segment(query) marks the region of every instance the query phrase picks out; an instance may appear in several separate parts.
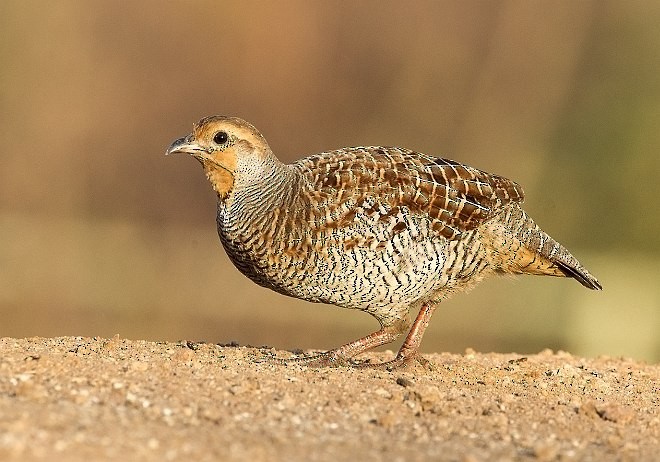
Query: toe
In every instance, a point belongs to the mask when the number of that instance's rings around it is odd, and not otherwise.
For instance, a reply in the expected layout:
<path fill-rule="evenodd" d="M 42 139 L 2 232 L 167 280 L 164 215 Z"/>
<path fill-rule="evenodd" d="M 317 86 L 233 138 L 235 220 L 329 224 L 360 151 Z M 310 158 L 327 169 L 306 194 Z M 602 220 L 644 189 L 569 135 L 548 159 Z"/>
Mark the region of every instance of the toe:
<path fill-rule="evenodd" d="M 290 365 L 297 364 L 312 367 L 332 367 L 351 366 L 355 364 L 351 359 L 340 354 L 335 350 L 329 350 L 331 351 L 312 355 L 300 356 L 296 356 L 288 358 L 279 358 L 272 356 L 265 356 L 256 360 L 256 362 L 263 363 L 267 363 L 285 365 Z"/>

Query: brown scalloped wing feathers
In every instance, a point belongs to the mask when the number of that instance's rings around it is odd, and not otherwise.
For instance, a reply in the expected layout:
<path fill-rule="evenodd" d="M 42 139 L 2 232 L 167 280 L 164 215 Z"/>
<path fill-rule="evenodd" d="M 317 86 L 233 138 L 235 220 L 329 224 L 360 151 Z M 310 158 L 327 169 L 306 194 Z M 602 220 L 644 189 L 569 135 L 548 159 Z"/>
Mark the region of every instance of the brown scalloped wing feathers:
<path fill-rule="evenodd" d="M 362 199 L 373 198 L 377 204 L 387 203 L 390 207 L 389 215 L 396 215 L 401 207 L 406 206 L 413 215 L 421 215 L 430 218 L 432 229 L 448 239 L 456 238 L 463 232 L 472 230 L 491 218 L 508 202 L 522 202 L 524 197 L 523 190 L 518 184 L 503 177 L 486 173 L 478 169 L 449 160 L 430 156 L 399 148 L 371 147 L 357 147 L 328 152 L 309 157 L 297 162 L 310 181 L 316 203 L 328 207 L 336 207 L 348 201 L 360 203 Z M 348 211 L 334 226 L 341 227 L 350 225 L 355 212 Z"/>

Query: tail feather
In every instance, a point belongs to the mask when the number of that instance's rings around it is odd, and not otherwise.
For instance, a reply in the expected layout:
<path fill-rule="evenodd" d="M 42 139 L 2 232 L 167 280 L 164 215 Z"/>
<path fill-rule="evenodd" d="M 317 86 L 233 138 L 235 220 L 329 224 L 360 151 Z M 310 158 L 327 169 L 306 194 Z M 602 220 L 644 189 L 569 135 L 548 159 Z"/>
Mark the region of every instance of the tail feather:
<path fill-rule="evenodd" d="M 580 266 L 576 267 L 569 266 L 569 265 L 563 262 L 556 262 L 558 267 L 567 277 L 571 277 L 575 279 L 579 282 L 584 286 L 590 289 L 595 290 L 602 290 L 602 287 L 598 280 L 587 271 L 587 270 Z"/>
<path fill-rule="evenodd" d="M 510 230 L 514 231 L 516 237 L 528 252 L 519 252 L 516 264 L 524 273 L 572 277 L 586 287 L 593 290 L 602 290 L 602 286 L 595 277 L 590 274 L 568 250 L 543 231 L 522 209 L 518 204 L 513 204 L 504 216 L 504 222 Z"/>

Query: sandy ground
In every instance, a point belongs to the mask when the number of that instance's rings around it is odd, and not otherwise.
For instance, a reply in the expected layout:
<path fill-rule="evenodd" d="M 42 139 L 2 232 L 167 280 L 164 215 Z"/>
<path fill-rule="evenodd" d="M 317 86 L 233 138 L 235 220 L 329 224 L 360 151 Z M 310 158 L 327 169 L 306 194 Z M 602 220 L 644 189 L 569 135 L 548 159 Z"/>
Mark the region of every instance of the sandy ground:
<path fill-rule="evenodd" d="M 68 337 L 64 338 L 0 339 L 0 460 L 333 460 L 446 460 L 451 461 L 512 460 L 646 461 L 660 458 L 660 366 L 613 358 L 584 359 L 561 352 L 546 351 L 529 356 L 474 353 L 425 355 L 431 364 L 416 364 L 403 370 L 314 369 L 297 365 L 283 366 L 253 361 L 271 350 L 189 343 L 159 343 L 114 339 Z M 368 355 L 372 362 L 392 357 L 388 352 Z"/>

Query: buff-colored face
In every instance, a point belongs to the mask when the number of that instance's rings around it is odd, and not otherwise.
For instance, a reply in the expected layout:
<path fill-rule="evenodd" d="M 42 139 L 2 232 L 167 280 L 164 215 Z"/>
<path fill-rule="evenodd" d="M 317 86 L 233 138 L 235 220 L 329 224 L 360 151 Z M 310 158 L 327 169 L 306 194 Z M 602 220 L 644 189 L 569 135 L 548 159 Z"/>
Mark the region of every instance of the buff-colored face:
<path fill-rule="evenodd" d="M 168 148 L 166 155 L 174 153 L 188 153 L 200 161 L 211 184 L 221 199 L 225 199 L 234 188 L 236 170 L 241 158 L 245 156 L 265 156 L 269 150 L 268 146 L 262 135 L 250 124 L 238 118 L 219 116 L 212 116 L 203 119 L 195 125 L 191 134 L 186 137 L 178 139 Z"/>

